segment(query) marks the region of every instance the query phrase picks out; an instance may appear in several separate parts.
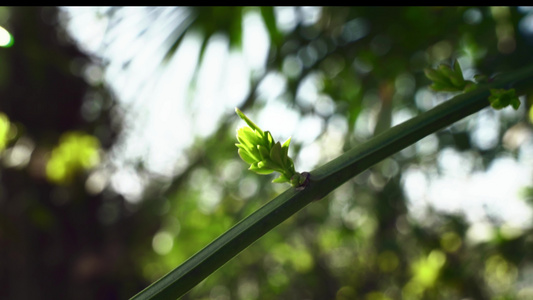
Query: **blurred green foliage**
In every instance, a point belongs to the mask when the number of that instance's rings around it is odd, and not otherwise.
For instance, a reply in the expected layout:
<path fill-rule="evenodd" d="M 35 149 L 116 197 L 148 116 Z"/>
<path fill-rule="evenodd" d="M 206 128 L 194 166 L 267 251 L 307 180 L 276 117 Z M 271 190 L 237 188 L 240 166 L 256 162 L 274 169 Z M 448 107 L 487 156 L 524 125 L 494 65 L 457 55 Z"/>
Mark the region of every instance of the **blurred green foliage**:
<path fill-rule="evenodd" d="M 58 184 L 69 183 L 74 176 L 81 171 L 89 169 L 96 166 L 100 161 L 99 153 L 98 152 L 100 147 L 99 142 L 95 137 L 78 132 L 67 132 L 60 137 L 59 145 L 51 150 L 51 156 L 48 160 L 46 167 L 46 175 L 49 180 Z"/>
<path fill-rule="evenodd" d="M 191 158 L 169 184 L 151 176 L 141 201 L 132 203 L 108 187 L 98 189 L 98 168 L 105 168 L 105 159 L 120 132 L 120 117 L 112 113 L 115 101 L 105 84 L 89 84 L 78 70 L 95 62 L 75 46 L 61 28 L 55 8 L 16 8 L 0 8 L 0 24 L 18 41 L 10 48 L 0 48 L 0 154 L 0 299 L 126 299 L 178 265 L 244 217 L 285 189 L 270 183 L 271 179 L 248 171 L 235 152 L 235 116 L 230 116 L 212 136 L 198 140 L 190 149 Z M 533 263 L 533 223 L 525 228 L 510 228 L 495 214 L 487 214 L 485 224 L 470 224 L 462 214 L 449 214 L 428 207 L 422 215 L 412 211 L 402 186 L 407 170 L 414 168 L 437 174 L 445 172 L 437 162 L 440 150 L 452 148 L 476 161 L 474 171 L 483 172 L 494 160 L 503 155 L 516 159 L 531 146 L 531 97 L 528 93 L 516 114 L 492 111 L 487 114 L 498 120 L 496 145 L 484 148 L 473 138 L 476 116 L 435 134 L 424 147 L 414 146 L 376 165 L 320 201 L 315 202 L 252 245 L 186 295 L 184 299 L 529 299 L 533 297 L 531 270 Z M 278 74 L 286 84 L 278 98 L 303 118 L 313 116 L 324 121 L 315 141 L 320 154 L 315 164 L 321 164 L 392 125 L 396 115 L 412 116 L 428 109 L 446 97 L 432 94 L 423 70 L 458 60 L 465 82 L 482 73 L 490 78 L 500 72 L 509 72 L 533 63 L 533 9 L 510 7 L 325 7 L 317 10 L 299 7 L 192 7 L 191 12 L 195 17 L 186 29 L 200 32 L 204 50 L 212 34 L 224 34 L 234 49 L 242 46 L 242 22 L 247 14 L 259 14 L 271 40 L 264 74 L 250 79 L 251 89 L 241 108 L 259 112 L 269 102 L 256 92 L 266 75 Z M 84 118 L 81 107 L 95 98 L 101 99 L 104 108 L 92 118 Z M 310 82 L 320 95 L 313 103 L 303 98 L 299 91 Z M 299 150 L 309 145 L 292 141 L 295 162 L 304 157 Z M 181 34 L 168 50 L 167 57 L 174 55 L 184 39 Z M 527 132 L 525 139 L 505 139 L 516 132 Z M 524 193 L 529 205 L 533 203 L 529 194 Z M 135 169 L 142 174 L 142 164 Z"/>
<path fill-rule="evenodd" d="M 6 146 L 9 140 L 9 134 L 11 126 L 8 118 L 5 114 L 0 112 L 0 151 L 4 149 Z"/>

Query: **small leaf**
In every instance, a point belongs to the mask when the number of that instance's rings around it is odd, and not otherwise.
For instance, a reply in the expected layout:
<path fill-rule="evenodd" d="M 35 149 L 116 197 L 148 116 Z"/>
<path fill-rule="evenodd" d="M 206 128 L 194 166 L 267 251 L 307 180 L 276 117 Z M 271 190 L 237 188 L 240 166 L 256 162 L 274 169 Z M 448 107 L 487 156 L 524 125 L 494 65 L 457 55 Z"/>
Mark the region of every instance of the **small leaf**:
<path fill-rule="evenodd" d="M 258 164 L 262 163 L 260 162 L 256 162 L 258 163 L 254 163 L 250 166 L 249 170 L 253 171 L 259 174 L 264 174 L 262 175 L 270 174 L 274 172 L 274 170 L 259 167 Z"/>
<path fill-rule="evenodd" d="M 264 137 L 264 145 L 268 147 L 269 149 L 274 145 L 274 141 L 272 136 L 270 132 L 268 131 L 266 131 Z"/>
<path fill-rule="evenodd" d="M 259 153 L 261 157 L 261 160 L 264 160 L 270 157 L 270 154 L 266 147 L 265 147 L 261 145 L 257 145 L 257 148 Z"/>
<path fill-rule="evenodd" d="M 446 77 L 442 76 L 440 73 L 433 69 L 426 68 L 424 70 L 426 77 L 434 82 L 446 82 Z"/>
<path fill-rule="evenodd" d="M 284 168 L 276 163 L 269 159 L 265 159 L 258 163 L 257 165 L 261 168 L 272 170 L 282 173 L 285 171 Z"/>
<path fill-rule="evenodd" d="M 286 168 L 291 170 L 294 174 L 294 164 L 293 160 L 289 157 L 287 155 L 287 164 Z"/>
<path fill-rule="evenodd" d="M 464 79 L 463 73 L 459 63 L 457 59 L 455 59 L 455 61 L 453 63 L 453 69 L 456 77 L 459 78 Z"/>
<path fill-rule="evenodd" d="M 249 126 L 253 129 L 257 131 L 262 135 L 263 133 L 263 131 L 253 122 L 241 111 L 237 108 L 235 108 L 236 113 L 238 114 L 240 118 L 244 120 L 248 125 Z"/>
<path fill-rule="evenodd" d="M 261 143 L 261 136 L 258 132 L 253 130 L 248 127 L 244 127 L 239 129 L 238 134 L 240 136 L 243 141 L 252 145 L 257 145 L 255 144 Z"/>
<path fill-rule="evenodd" d="M 273 162 L 277 164 L 281 167 L 282 167 L 283 169 L 284 165 L 282 157 L 282 152 L 281 145 L 278 141 L 272 148 L 270 152 L 270 157 Z"/>
<path fill-rule="evenodd" d="M 291 139 L 290 136 L 284 143 L 282 146 L 282 148 L 288 149 Z"/>
<path fill-rule="evenodd" d="M 242 159 L 246 162 L 250 164 L 257 162 L 257 159 L 250 154 L 250 153 L 245 150 L 243 150 L 242 148 L 238 150 L 238 153 Z"/>
<path fill-rule="evenodd" d="M 450 77 L 450 80 L 454 87 L 456 87 L 461 90 L 464 88 L 465 84 L 465 82 L 461 73 L 461 75 L 460 77 L 454 76 Z"/>
<path fill-rule="evenodd" d="M 431 88 L 435 91 L 452 92 L 460 91 L 457 88 L 450 84 L 445 85 L 441 84 L 434 83 L 429 87 Z"/>
<path fill-rule="evenodd" d="M 433 81 L 433 84 L 430 86 L 433 90 L 437 91 L 460 92 L 465 90 L 468 85 L 469 90 L 472 90 L 472 86 L 468 84 L 471 81 L 465 81 L 463 75 L 462 70 L 457 60 L 454 61 L 453 69 L 449 66 L 445 64 L 442 64 L 437 67 L 437 69 L 426 69 L 424 70 L 426 77 Z"/>
<path fill-rule="evenodd" d="M 283 164 L 286 165 L 288 165 L 288 160 L 290 160 L 290 158 L 288 156 L 288 150 L 291 139 L 290 136 L 284 143 L 282 146 L 282 151 L 281 155 L 283 160 Z"/>
<path fill-rule="evenodd" d="M 256 159 L 256 161 L 260 160 L 261 158 L 261 157 L 257 148 L 250 144 L 246 143 L 241 143 L 239 144 L 235 144 L 238 148 L 243 150 L 244 151 L 248 152 L 248 154 Z"/>
<path fill-rule="evenodd" d="M 452 71 L 451 67 L 445 64 L 440 64 L 438 68 L 438 72 L 446 78 L 450 78 L 454 76 L 454 72 Z"/>
<path fill-rule="evenodd" d="M 276 178 L 271 182 L 275 183 L 279 183 L 290 182 L 288 178 L 285 175 L 281 174 L 280 175 L 280 176 Z"/>
<path fill-rule="evenodd" d="M 249 148 L 246 144 L 238 143 L 234 144 L 239 148 L 249 152 L 252 152 L 250 151 L 254 148 Z"/>
<path fill-rule="evenodd" d="M 241 145 L 243 145 L 246 149 L 250 149 L 250 150 L 255 148 L 255 144 L 253 140 L 248 139 L 246 134 L 245 134 L 244 128 L 242 128 L 238 130 L 237 139 Z"/>
<path fill-rule="evenodd" d="M 515 89 L 511 89 L 507 90 L 503 89 L 490 89 L 491 97 L 490 95 L 488 99 L 491 104 L 493 108 L 498 110 L 506 107 L 511 105 L 515 110 L 519 108 L 520 104 L 520 100 L 516 95 Z"/>

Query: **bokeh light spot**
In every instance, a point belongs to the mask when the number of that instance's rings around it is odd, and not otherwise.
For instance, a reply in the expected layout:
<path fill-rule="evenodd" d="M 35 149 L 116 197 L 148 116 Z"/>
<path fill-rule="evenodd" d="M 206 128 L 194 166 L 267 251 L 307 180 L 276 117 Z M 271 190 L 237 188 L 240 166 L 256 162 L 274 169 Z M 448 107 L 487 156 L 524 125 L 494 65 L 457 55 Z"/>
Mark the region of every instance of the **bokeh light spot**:
<path fill-rule="evenodd" d="M 381 271 L 384 272 L 388 273 L 393 271 L 398 267 L 399 263 L 399 259 L 397 255 L 392 251 L 385 251 L 381 253 L 380 253 L 378 257 L 378 265 Z"/>
<path fill-rule="evenodd" d="M 9 136 L 10 127 L 10 123 L 8 118 L 5 114 L 0 112 L 0 151 L 4 149 L 9 139 L 8 134 Z"/>
<path fill-rule="evenodd" d="M 451 56 L 453 49 L 453 48 L 450 42 L 446 40 L 444 40 L 435 44 L 430 50 L 430 54 L 434 61 L 442 61 L 447 59 Z"/>
<path fill-rule="evenodd" d="M 29 161 L 30 161 L 31 155 L 35 147 L 34 142 L 26 138 L 20 138 L 14 146 L 6 150 L 6 151 L 3 157 L 3 162 L 4 166 L 14 168 L 22 168 L 28 165 Z"/>
<path fill-rule="evenodd" d="M 442 235 L 441 240 L 441 245 L 444 250 L 448 252 L 454 252 L 458 250 L 462 243 L 461 237 L 457 234 L 454 232 L 447 232 Z"/>
<path fill-rule="evenodd" d="M 506 260 L 500 255 L 493 255 L 486 260 L 485 265 L 485 279 L 491 289 L 496 292 L 502 292 L 510 288 L 518 276 L 516 267 L 511 263 Z"/>
<path fill-rule="evenodd" d="M 164 231 L 163 231 L 156 233 L 156 234 L 153 238 L 152 243 L 152 247 L 155 252 L 160 255 L 164 255 L 170 252 L 172 249 L 174 243 L 172 235 L 168 232 Z"/>
<path fill-rule="evenodd" d="M 472 25 L 479 24 L 482 20 L 483 16 L 480 10 L 476 8 L 471 8 L 467 10 L 466 10 L 463 15 L 463 20 L 464 18 L 465 23 Z"/>
<path fill-rule="evenodd" d="M 12 35 L 4 28 L 0 26 L 0 47 L 4 47 L 5 48 L 10 47 L 13 45 L 14 41 L 14 39 Z"/>
<path fill-rule="evenodd" d="M 413 280 L 419 284 L 423 287 L 430 287 L 434 285 L 437 280 L 440 270 L 446 261 L 446 255 L 441 251 L 437 250 L 433 250 L 427 257 L 428 258 L 423 258 L 413 264 L 413 269 L 414 275 Z"/>
<path fill-rule="evenodd" d="M 341 37 L 347 42 L 353 42 L 360 39 L 364 37 L 368 34 L 370 29 L 368 22 L 364 19 L 359 18 L 350 21 L 346 23 L 343 27 Z"/>
<path fill-rule="evenodd" d="M 99 141 L 93 136 L 78 132 L 69 132 L 62 135 L 60 139 L 59 145 L 52 150 L 51 156 L 46 166 L 46 174 L 48 179 L 52 182 L 59 184 L 63 184 L 68 183 L 77 172 L 89 169 L 97 165 L 100 161 L 99 151 L 100 147 Z"/>

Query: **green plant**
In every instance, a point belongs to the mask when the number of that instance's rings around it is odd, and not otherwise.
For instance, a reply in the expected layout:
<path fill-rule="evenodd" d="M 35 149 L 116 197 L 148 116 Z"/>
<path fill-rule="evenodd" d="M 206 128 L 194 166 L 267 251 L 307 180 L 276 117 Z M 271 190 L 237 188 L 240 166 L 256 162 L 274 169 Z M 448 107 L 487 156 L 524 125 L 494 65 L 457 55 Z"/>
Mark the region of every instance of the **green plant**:
<path fill-rule="evenodd" d="M 481 74 L 476 75 L 475 78 L 478 83 L 478 85 L 471 81 L 465 80 L 461 67 L 457 60 L 455 60 L 452 67 L 442 63 L 437 69 L 426 68 L 424 71 L 427 78 L 433 81 L 433 83 L 430 87 L 434 90 L 440 92 L 467 92 L 476 89 L 481 84 L 486 84 L 488 81 L 486 76 Z M 520 102 L 516 94 L 515 89 L 503 89 L 490 89 L 490 95 L 488 99 L 492 107 L 498 110 L 511 105 L 515 110 L 519 108 Z"/>
<path fill-rule="evenodd" d="M 463 73 L 459 63 L 456 59 L 451 67 L 445 64 L 441 64 L 437 69 L 432 69 L 428 68 L 424 69 L 426 77 L 433 81 L 433 83 L 430 87 L 436 91 L 463 92 L 471 90 L 476 88 L 475 83 L 464 79 Z"/>
<path fill-rule="evenodd" d="M 245 121 L 249 127 L 243 127 L 237 130 L 237 138 L 239 142 L 235 145 L 239 148 L 238 152 L 243 161 L 251 165 L 249 169 L 259 174 L 270 174 L 276 171 L 280 173 L 279 177 L 272 181 L 278 183 L 288 182 L 294 187 L 299 188 L 303 188 L 308 181 L 308 172 L 300 173 L 295 171 L 293 161 L 288 155 L 288 150 L 290 142 L 290 138 L 282 144 L 274 141 L 270 132 L 262 130 L 243 113 L 237 107 L 235 110 L 239 117 Z"/>
<path fill-rule="evenodd" d="M 426 136 L 486 107 L 491 103 L 487 100 L 493 89 L 501 89 L 511 84 L 519 91 L 525 91 L 533 82 L 533 66 L 500 77 L 492 83 L 479 86 L 455 97 L 440 105 L 403 123 L 391 128 L 318 168 L 310 172 L 308 185 L 303 189 L 290 189 L 281 194 L 231 228 L 182 264 L 136 295 L 131 299 L 177 299 L 263 235 L 313 201 L 321 199 L 346 181 L 387 157 L 401 150 Z M 271 145 L 269 134 L 261 130 L 247 118 L 243 118 L 255 132 L 246 130 L 249 139 L 256 142 L 252 144 L 240 139 L 241 143 L 246 143 L 246 151 L 255 153 L 254 161 L 251 153 L 246 154 L 246 162 L 256 163 L 260 155 L 249 145 Z M 497 97 L 511 98 L 509 92 L 500 92 Z M 264 144 L 265 134 L 268 144 Z"/>
<path fill-rule="evenodd" d="M 519 108 L 520 102 L 516 94 L 515 89 L 511 89 L 507 90 L 503 89 L 490 89 L 491 96 L 488 99 L 494 109 L 501 109 L 511 105 L 515 110 Z"/>

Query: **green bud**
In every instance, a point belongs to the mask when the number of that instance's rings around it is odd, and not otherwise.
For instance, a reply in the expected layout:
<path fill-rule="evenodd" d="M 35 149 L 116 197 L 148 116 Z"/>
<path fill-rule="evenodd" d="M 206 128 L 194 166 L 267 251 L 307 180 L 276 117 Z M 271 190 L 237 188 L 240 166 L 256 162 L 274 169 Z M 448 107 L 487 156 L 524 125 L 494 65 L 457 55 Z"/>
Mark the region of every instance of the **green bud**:
<path fill-rule="evenodd" d="M 463 75 L 462 70 L 457 60 L 455 60 L 453 68 L 447 65 L 443 64 L 439 65 L 437 69 L 426 69 L 424 70 L 426 77 L 434 83 L 430 86 L 433 90 L 437 91 L 458 92 L 465 91 L 467 87 L 470 91 L 472 88 L 470 81 L 465 81 Z"/>
<path fill-rule="evenodd" d="M 493 108 L 499 110 L 506 107 L 510 105 L 516 110 L 520 107 L 520 101 L 516 94 L 515 89 L 511 89 L 507 90 L 503 89 L 490 89 L 491 95 L 488 100 Z"/>
<path fill-rule="evenodd" d="M 426 69 L 424 70 L 426 77 L 432 81 L 431 88 L 436 91 L 461 92 L 469 92 L 478 88 L 478 84 L 483 84 L 488 82 L 489 80 L 487 76 L 479 74 L 474 77 L 476 83 L 468 80 L 464 80 L 462 70 L 457 60 L 454 60 L 453 68 L 447 65 L 442 64 L 436 69 Z M 491 94 L 488 99 L 492 107 L 498 110 L 506 107 L 510 105 L 516 110 L 520 105 L 520 101 L 514 89 L 504 90 L 506 89 L 490 89 Z"/>
<path fill-rule="evenodd" d="M 239 143 L 235 144 L 239 148 L 238 152 L 241 159 L 250 165 L 249 170 L 253 171 L 259 174 L 270 174 L 274 172 L 279 172 L 280 176 L 272 181 L 279 183 L 286 182 L 297 188 L 302 188 L 308 180 L 308 175 L 303 175 L 295 171 L 293 161 L 288 155 L 288 149 L 290 142 L 290 138 L 282 144 L 274 141 L 269 131 L 263 131 L 236 107 L 236 113 L 246 122 L 249 127 L 244 127 L 237 130 L 237 139 Z"/>

